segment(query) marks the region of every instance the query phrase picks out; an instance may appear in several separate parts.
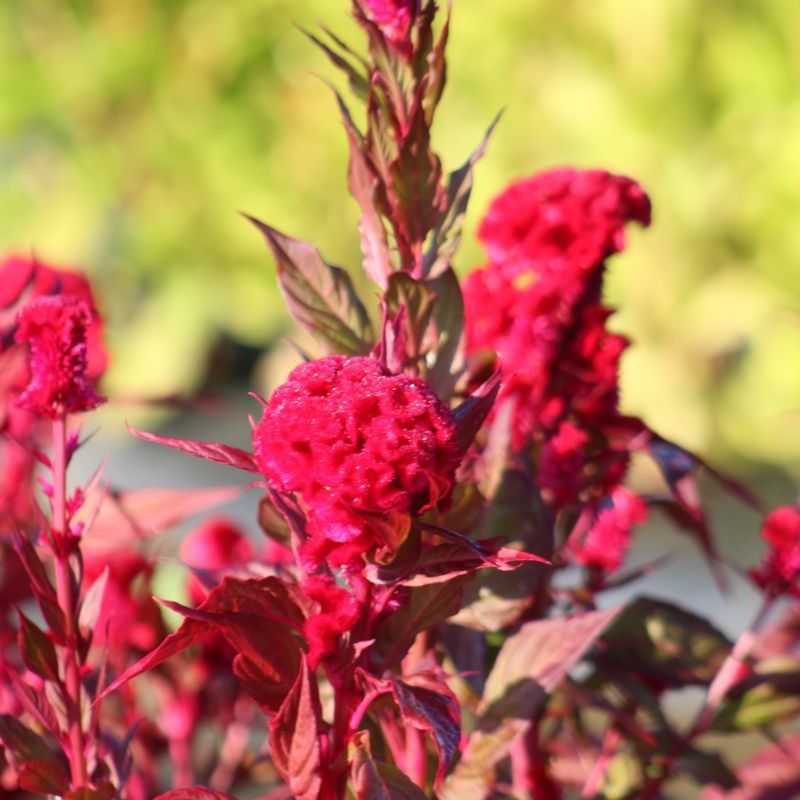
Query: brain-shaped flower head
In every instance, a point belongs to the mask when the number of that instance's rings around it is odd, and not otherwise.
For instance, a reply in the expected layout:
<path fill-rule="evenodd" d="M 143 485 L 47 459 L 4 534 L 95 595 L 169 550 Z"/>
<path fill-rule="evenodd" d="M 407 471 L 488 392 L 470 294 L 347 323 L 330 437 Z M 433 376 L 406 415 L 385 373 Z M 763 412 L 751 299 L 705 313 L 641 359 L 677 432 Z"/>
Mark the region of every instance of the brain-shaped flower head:
<path fill-rule="evenodd" d="M 453 417 L 423 380 L 392 373 L 372 358 L 331 356 L 299 365 L 272 396 L 254 433 L 254 451 L 261 471 L 279 491 L 294 493 L 304 504 L 312 537 L 338 543 L 354 543 L 362 553 L 373 544 L 394 545 L 386 530 L 402 531 L 412 516 L 436 505 L 451 489 L 460 454 Z"/>

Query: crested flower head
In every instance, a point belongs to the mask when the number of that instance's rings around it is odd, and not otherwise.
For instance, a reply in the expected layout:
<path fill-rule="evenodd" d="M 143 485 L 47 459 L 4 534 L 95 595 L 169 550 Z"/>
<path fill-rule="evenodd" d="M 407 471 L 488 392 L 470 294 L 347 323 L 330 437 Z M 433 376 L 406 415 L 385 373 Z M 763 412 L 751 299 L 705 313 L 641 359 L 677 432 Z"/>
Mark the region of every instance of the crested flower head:
<path fill-rule="evenodd" d="M 752 570 L 750 574 L 759 585 L 778 594 L 787 593 L 800 595 L 800 507 L 787 505 L 776 508 L 765 517 L 760 534 L 769 546 L 760 569 Z"/>
<path fill-rule="evenodd" d="M 17 317 L 18 326 L 15 336 L 17 342 L 29 344 L 29 378 L 27 386 L 18 401 L 19 405 L 42 417 L 55 418 L 70 413 L 77 413 L 93 409 L 104 401 L 95 389 L 88 373 L 87 331 L 92 319 L 91 309 L 84 301 L 70 295 L 57 295 L 37 298 L 25 306 Z"/>
<path fill-rule="evenodd" d="M 456 441 L 456 425 L 449 411 L 422 380 L 392 373 L 372 358 L 335 356 L 304 363 L 291 372 L 286 382 L 274 392 L 254 433 L 254 451 L 260 469 L 278 491 L 296 493 L 306 509 L 310 531 L 320 545 L 323 541 L 354 545 L 356 552 L 364 552 L 375 543 L 394 549 L 408 529 L 411 516 L 434 506 L 450 492 L 461 453 Z"/>

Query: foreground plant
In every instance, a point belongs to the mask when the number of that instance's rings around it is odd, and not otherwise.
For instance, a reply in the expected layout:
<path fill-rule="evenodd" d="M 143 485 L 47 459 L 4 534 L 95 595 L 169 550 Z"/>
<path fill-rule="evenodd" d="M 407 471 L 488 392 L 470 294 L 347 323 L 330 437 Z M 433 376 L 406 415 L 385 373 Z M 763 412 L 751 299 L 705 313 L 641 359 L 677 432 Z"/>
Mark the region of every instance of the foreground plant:
<path fill-rule="evenodd" d="M 601 289 L 610 258 L 624 249 L 626 225 L 650 223 L 650 201 L 634 180 L 599 170 L 555 169 L 513 184 L 494 201 L 478 231 L 489 261 L 460 284 L 452 265 L 482 143 L 464 166 L 446 177 L 429 135 L 444 84 L 447 20 L 437 27 L 434 2 L 354 0 L 353 15 L 369 40 L 366 59 L 329 32 L 311 38 L 343 73 L 365 111 L 362 131 L 342 98 L 336 95 L 350 146 L 349 189 L 359 205 L 363 268 L 380 292 L 377 308 L 367 309 L 346 272 L 327 263 L 316 249 L 251 218 L 276 260 L 281 288 L 294 321 L 315 335 L 322 353 L 295 367 L 252 423 L 252 453 L 222 443 L 181 440 L 133 430 L 141 438 L 253 474 L 262 493 L 258 521 L 269 547 L 258 555 L 233 523 L 214 517 L 192 533 L 182 547 L 192 605 L 160 600 L 184 619 L 168 636 L 148 590 L 128 607 L 125 641 L 107 638 L 104 659 L 118 675 L 107 687 L 99 677 L 88 693 L 89 651 L 74 632 L 82 582 L 75 568 L 82 540 L 63 486 L 70 449 L 64 438 L 65 413 L 89 411 L 100 400 L 86 372 L 90 309 L 68 296 L 20 305 L 17 339 L 29 341 L 33 380 L 9 394 L 9 402 L 53 421 L 53 459 L 30 447 L 53 473 L 49 527 L 64 633 L 41 606 L 49 628 L 24 637 L 32 624 L 22 617 L 23 659 L 29 670 L 57 644 L 48 676 L 64 703 L 63 727 L 26 707 L 34 726 L 53 733 L 71 768 L 39 791 L 89 798 L 152 795 L 165 756 L 174 786 L 162 798 L 222 798 L 239 786 L 264 785 L 265 797 L 334 800 L 339 798 L 658 797 L 675 776 L 691 776 L 708 796 L 760 797 L 754 764 L 736 771 L 709 745 L 706 737 L 757 728 L 775 738 L 800 707 L 800 655 L 795 610 L 771 628 L 775 608 L 797 595 L 800 570 L 800 510 L 786 506 L 764 520 L 767 555 L 749 574 L 765 599 L 751 627 L 735 644 L 694 612 L 649 596 L 609 609 L 604 593 L 635 581 L 658 565 L 624 569 L 633 535 L 653 507 L 665 511 L 696 540 L 716 579 L 724 584 L 725 572 L 699 498 L 695 474 L 704 469 L 743 501 L 759 506 L 747 491 L 619 409 L 618 363 L 629 342 L 610 331 Z M 700 685 L 705 696 L 692 725 L 679 730 L 662 708 L 666 691 Z M 39 734 L 7 718 L 1 733 L 18 785 L 31 789 L 25 737 Z M 631 460 L 650 457 L 665 478 L 662 495 L 640 496 L 624 485 Z M 134 600 L 133 577 L 148 577 L 146 553 L 126 562 L 124 551 L 107 557 L 119 598 Z M 121 731 L 143 714 L 154 728 L 133 738 L 134 766 L 128 779 L 127 741 L 105 759 L 99 724 Z M 226 732 L 215 762 L 201 761 L 197 728 Z M 141 530 L 142 510 L 123 497 L 124 520 Z M 92 587 L 100 620 L 112 595 Z M 161 707 L 149 710 L 143 682 Z M 36 553 L 20 534 L 18 551 Z M 785 752 L 797 752 L 796 739 L 786 737 Z M 787 771 L 781 791 L 798 778 Z"/>

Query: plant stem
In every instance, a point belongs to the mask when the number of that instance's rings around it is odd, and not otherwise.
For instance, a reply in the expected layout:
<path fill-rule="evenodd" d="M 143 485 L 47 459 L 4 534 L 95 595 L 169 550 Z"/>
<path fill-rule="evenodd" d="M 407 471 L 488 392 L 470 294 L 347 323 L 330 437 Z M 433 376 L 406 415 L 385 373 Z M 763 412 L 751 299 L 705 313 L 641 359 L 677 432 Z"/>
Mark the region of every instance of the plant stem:
<path fill-rule="evenodd" d="M 77 605 L 69 562 L 71 547 L 68 528 L 66 488 L 66 421 L 63 415 L 53 421 L 53 449 L 52 472 L 53 480 L 52 519 L 51 523 L 53 531 L 57 598 L 65 620 L 65 644 L 63 650 L 65 690 L 65 700 L 70 748 L 69 757 L 73 788 L 78 788 L 89 783 L 85 755 L 85 746 L 81 708 L 81 685 L 77 641 Z"/>

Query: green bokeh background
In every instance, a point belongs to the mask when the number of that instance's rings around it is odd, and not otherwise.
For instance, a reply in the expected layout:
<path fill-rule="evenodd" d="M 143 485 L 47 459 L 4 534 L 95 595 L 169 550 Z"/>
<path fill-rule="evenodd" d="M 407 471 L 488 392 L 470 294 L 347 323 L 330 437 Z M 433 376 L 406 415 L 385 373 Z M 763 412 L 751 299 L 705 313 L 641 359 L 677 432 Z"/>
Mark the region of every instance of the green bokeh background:
<path fill-rule="evenodd" d="M 473 147 L 500 106 L 506 114 L 480 167 L 459 270 L 481 263 L 482 254 L 470 236 L 480 212 L 509 179 L 555 164 L 604 167 L 636 177 L 651 194 L 655 211 L 653 228 L 631 233 L 629 252 L 614 261 L 608 296 L 621 309 L 613 324 L 637 341 L 624 362 L 624 409 L 644 415 L 657 430 L 722 462 L 767 462 L 798 477 L 800 460 L 800 4 L 794 0 L 507 0 L 496 3 L 455 0 L 450 53 L 450 81 L 434 135 L 447 167 L 456 167 Z M 245 210 L 294 235 L 313 240 L 332 261 L 357 266 L 356 210 L 345 192 L 346 144 L 329 91 L 319 77 L 333 71 L 294 26 L 323 22 L 357 42 L 345 0 L 4 0 L 0 4 L 0 249 L 30 250 L 55 263 L 79 265 L 92 275 L 109 318 L 114 361 L 108 387 L 115 392 L 155 394 L 197 387 L 206 375 L 207 354 L 221 335 L 256 347 L 270 343 L 287 328 L 270 259 L 258 237 L 235 212 Z"/>

